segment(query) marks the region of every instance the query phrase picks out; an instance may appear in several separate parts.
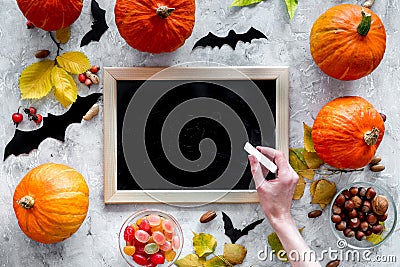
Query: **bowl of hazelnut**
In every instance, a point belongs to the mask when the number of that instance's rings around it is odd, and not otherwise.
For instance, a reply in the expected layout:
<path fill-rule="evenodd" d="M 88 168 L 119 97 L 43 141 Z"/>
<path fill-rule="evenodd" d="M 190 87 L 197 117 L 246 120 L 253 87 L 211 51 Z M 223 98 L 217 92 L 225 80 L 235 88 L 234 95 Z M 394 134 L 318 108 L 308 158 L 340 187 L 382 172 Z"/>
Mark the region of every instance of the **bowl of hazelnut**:
<path fill-rule="evenodd" d="M 337 238 L 346 241 L 347 247 L 355 249 L 371 249 L 380 245 L 388 239 L 394 231 L 397 221 L 397 212 L 395 203 L 389 192 L 379 185 L 366 182 L 357 182 L 348 185 L 340 190 L 335 196 L 330 207 L 330 223 L 332 231 Z"/>

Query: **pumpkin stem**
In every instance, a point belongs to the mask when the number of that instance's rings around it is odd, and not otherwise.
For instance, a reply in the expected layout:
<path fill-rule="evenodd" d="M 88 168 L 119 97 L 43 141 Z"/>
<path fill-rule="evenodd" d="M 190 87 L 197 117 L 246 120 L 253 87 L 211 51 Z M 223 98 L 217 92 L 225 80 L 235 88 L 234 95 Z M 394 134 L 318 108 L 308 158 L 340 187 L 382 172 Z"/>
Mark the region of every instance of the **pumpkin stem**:
<path fill-rule="evenodd" d="M 374 127 L 373 127 L 371 131 L 366 132 L 364 135 L 364 140 L 367 145 L 371 146 L 376 144 L 378 140 L 379 134 L 380 132 L 378 128 Z"/>
<path fill-rule="evenodd" d="M 357 30 L 360 35 L 365 36 L 367 35 L 370 29 L 371 25 L 371 14 L 367 13 L 366 13 L 363 11 L 361 11 L 362 15 L 362 19 L 359 25 L 358 26 Z"/>
<path fill-rule="evenodd" d="M 26 209 L 32 208 L 34 205 L 34 198 L 28 195 L 21 198 L 21 199 L 16 202 L 22 207 Z"/>
<path fill-rule="evenodd" d="M 156 12 L 157 16 L 158 16 L 163 19 L 164 19 L 171 15 L 172 13 L 175 9 L 176 8 L 169 8 L 166 6 L 161 6 L 157 8 Z"/>

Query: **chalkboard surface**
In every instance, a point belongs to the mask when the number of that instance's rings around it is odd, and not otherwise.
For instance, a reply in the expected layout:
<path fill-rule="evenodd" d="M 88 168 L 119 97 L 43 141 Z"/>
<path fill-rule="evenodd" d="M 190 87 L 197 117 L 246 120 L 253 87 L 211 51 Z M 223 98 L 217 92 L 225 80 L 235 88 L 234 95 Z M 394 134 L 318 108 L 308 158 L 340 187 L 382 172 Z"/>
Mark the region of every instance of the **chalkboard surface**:
<path fill-rule="evenodd" d="M 258 202 L 258 198 L 248 163 L 248 156 L 243 147 L 247 141 L 254 145 L 274 147 L 288 154 L 288 122 L 289 114 L 288 79 L 288 67 L 234 67 L 218 66 L 192 67 L 188 66 L 164 67 L 104 68 L 104 200 L 107 204 L 130 203 L 180 203 L 185 206 L 211 202 L 232 203 Z M 275 178 L 271 174 L 267 179 Z"/>
<path fill-rule="evenodd" d="M 220 176 L 226 169 L 231 158 L 231 146 L 238 146 L 242 147 L 244 143 L 230 144 L 229 135 L 221 124 L 208 118 L 202 117 L 193 119 L 183 127 L 179 137 L 179 146 L 183 155 L 190 160 L 195 160 L 200 157 L 199 144 L 202 139 L 209 138 L 214 141 L 217 147 L 217 155 L 212 163 L 202 171 L 194 172 L 186 172 L 172 165 L 164 154 L 161 142 L 161 133 L 164 121 L 174 108 L 185 101 L 196 98 L 204 97 L 218 100 L 232 108 L 242 121 L 246 128 L 249 142 L 255 145 L 262 144 L 260 129 L 264 125 L 259 125 L 257 119 L 248 105 L 241 97 L 232 91 L 217 84 L 218 83 L 226 84 L 226 81 L 199 82 L 195 81 L 179 81 L 180 86 L 170 90 L 155 103 L 147 120 L 145 131 L 145 137 L 146 149 L 152 164 L 163 178 L 172 183 L 187 188 L 196 188 L 200 186 L 205 190 L 207 185 Z M 117 81 L 117 171 L 118 175 L 117 190 L 154 190 L 161 189 L 157 183 L 146 183 L 147 187 L 143 188 L 143 184 L 139 185 L 132 176 L 126 162 L 122 142 L 122 128 L 128 106 L 133 96 L 145 81 L 141 80 L 133 81 Z M 271 110 L 274 120 L 276 116 L 276 80 L 253 80 L 262 93 L 270 107 L 265 110 L 266 115 Z M 242 176 L 232 189 L 237 190 L 250 189 L 252 177 L 248 165 Z M 149 89 L 159 83 L 168 83 L 168 81 L 146 81 L 153 84 L 148 85 Z M 242 160 L 237 164 L 247 164 L 247 155 L 243 151 Z M 229 81 L 245 87 L 249 81 Z M 275 137 L 268 143 L 263 145 L 275 146 Z M 275 176 L 271 174 L 267 177 L 271 179 Z M 214 187 L 213 189 L 227 189 Z"/>

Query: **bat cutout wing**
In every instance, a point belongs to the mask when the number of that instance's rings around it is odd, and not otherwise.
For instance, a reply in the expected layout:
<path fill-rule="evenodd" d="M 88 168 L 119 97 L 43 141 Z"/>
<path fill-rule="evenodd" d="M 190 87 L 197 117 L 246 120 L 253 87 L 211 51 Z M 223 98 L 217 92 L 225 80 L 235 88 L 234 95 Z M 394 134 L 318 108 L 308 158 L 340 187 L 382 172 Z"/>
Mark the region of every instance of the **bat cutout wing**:
<path fill-rule="evenodd" d="M 106 23 L 105 16 L 106 11 L 100 8 L 98 3 L 94 0 L 92 0 L 91 5 L 91 9 L 92 15 L 94 20 L 91 26 L 91 30 L 84 35 L 81 41 L 80 47 L 82 47 L 88 44 L 92 41 L 99 41 L 101 37 L 104 33 L 109 27 Z"/>
<path fill-rule="evenodd" d="M 48 137 L 56 139 L 63 142 L 65 139 L 65 129 L 72 123 L 80 123 L 83 117 L 92 105 L 96 103 L 98 99 L 102 94 L 100 93 L 94 93 L 85 97 L 78 97 L 75 103 L 71 105 L 70 109 L 62 115 L 57 116 L 50 114 L 46 117 L 43 118 L 43 124 L 41 128 L 31 131 L 23 131 L 16 129 L 14 136 L 10 142 L 6 145 L 4 153 L 4 160 L 12 154 L 16 156 L 22 154 L 26 154 L 33 150 L 38 148 L 39 144 Z"/>
<path fill-rule="evenodd" d="M 227 235 L 230 239 L 233 244 L 240 238 L 245 235 L 246 235 L 258 225 L 263 222 L 264 218 L 256 221 L 252 223 L 247 226 L 242 230 L 234 228 L 231 220 L 229 216 L 223 212 L 222 211 L 224 225 L 225 235 Z"/>
<path fill-rule="evenodd" d="M 239 41 L 245 42 L 250 42 L 254 39 L 258 39 L 263 38 L 268 39 L 264 34 L 255 28 L 251 27 L 246 33 L 241 34 L 237 34 L 234 30 L 230 30 L 226 37 L 219 37 L 210 32 L 208 35 L 202 38 L 196 42 L 192 50 L 198 47 L 205 47 L 209 46 L 213 48 L 217 47 L 221 48 L 224 44 L 228 45 L 234 49 Z"/>

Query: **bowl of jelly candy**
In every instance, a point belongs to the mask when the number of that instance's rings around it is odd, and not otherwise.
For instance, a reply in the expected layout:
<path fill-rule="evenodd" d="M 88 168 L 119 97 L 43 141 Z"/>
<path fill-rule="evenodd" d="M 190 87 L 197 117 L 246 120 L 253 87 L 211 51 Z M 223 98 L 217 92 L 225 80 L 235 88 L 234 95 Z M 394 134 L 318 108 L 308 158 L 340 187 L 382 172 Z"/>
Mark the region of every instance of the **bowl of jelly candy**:
<path fill-rule="evenodd" d="M 119 246 L 121 254 L 130 266 L 137 267 L 143 266 L 150 267 L 165 267 L 172 266 L 179 256 L 183 247 L 183 235 L 181 227 L 175 218 L 169 214 L 159 210 L 153 210 L 149 209 L 133 213 L 124 223 L 121 228 L 119 235 Z"/>

